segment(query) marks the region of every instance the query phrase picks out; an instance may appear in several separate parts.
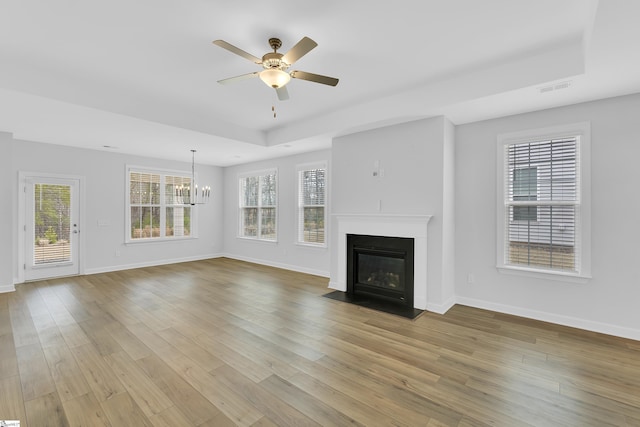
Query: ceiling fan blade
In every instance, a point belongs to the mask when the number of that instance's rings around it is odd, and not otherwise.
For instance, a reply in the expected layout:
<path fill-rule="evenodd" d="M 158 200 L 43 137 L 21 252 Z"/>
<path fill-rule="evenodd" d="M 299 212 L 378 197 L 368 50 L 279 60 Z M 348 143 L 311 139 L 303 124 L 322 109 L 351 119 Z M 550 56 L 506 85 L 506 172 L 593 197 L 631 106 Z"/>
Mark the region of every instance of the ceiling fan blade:
<path fill-rule="evenodd" d="M 260 72 L 251 72 L 253 73 L 249 73 L 228 78 L 217 81 L 221 84 L 226 84 L 233 83 L 237 81 L 245 80 L 250 78 L 257 77 L 258 77 L 259 73 Z"/>
<path fill-rule="evenodd" d="M 286 86 L 281 86 L 283 87 L 277 88 L 275 89 L 279 100 L 282 101 L 288 100 L 289 98 L 289 96 L 288 91 Z"/>
<path fill-rule="evenodd" d="M 261 64 L 262 60 L 253 55 L 252 55 L 241 49 L 222 40 L 216 40 L 212 42 L 212 43 L 229 51 L 233 53 L 251 61 L 257 64 Z"/>
<path fill-rule="evenodd" d="M 296 70 L 291 72 L 290 74 L 292 78 L 295 78 L 314 82 L 332 86 L 337 86 L 339 79 L 322 75 L 300 71 Z"/>
<path fill-rule="evenodd" d="M 288 64 L 291 65 L 318 45 L 317 43 L 311 39 L 307 37 L 303 37 L 300 41 L 287 52 L 282 58 L 283 61 Z"/>

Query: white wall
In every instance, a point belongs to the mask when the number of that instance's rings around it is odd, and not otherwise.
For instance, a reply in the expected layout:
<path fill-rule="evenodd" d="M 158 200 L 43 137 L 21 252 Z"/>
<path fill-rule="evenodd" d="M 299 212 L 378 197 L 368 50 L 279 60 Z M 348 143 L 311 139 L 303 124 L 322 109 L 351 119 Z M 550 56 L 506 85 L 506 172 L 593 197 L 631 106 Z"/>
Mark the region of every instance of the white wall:
<path fill-rule="evenodd" d="M 331 176 L 330 150 L 322 150 L 314 152 L 284 157 L 225 168 L 224 175 L 224 241 L 225 255 L 229 257 L 288 269 L 328 277 L 329 273 L 329 248 L 312 247 L 296 244 L 297 236 L 297 174 L 296 167 L 301 164 L 321 162 L 326 162 L 329 170 L 327 175 Z M 262 170 L 276 168 L 278 174 L 277 185 L 278 197 L 277 226 L 278 242 L 269 242 L 238 238 L 238 186 L 239 174 Z M 330 203 L 332 191 L 335 187 L 330 178 L 328 182 L 327 211 L 331 211 Z M 326 225 L 328 228 L 330 222 L 327 217 Z M 325 236 L 329 236 L 328 229 Z"/>
<path fill-rule="evenodd" d="M 435 117 L 348 135 L 334 139 L 332 150 L 332 172 L 331 177 L 334 187 L 332 194 L 332 214 L 376 214 L 433 215 L 428 225 L 427 248 L 427 308 L 443 313 L 453 303 L 454 273 L 453 256 L 454 252 L 453 197 L 444 191 L 453 187 L 454 149 L 454 128 L 445 117 Z M 332 271 L 338 271 L 336 259 L 331 261 Z M 383 175 L 373 177 L 373 171 L 378 168 Z"/>
<path fill-rule="evenodd" d="M 2 195 L 2 202 L 0 202 L 0 233 L 3 237 L 0 241 L 0 292 L 6 292 L 14 290 L 12 273 L 15 264 L 13 242 L 13 235 L 14 227 L 13 223 L 14 211 L 14 206 L 10 203 L 16 179 L 12 171 L 12 163 L 13 140 L 11 134 L 0 132 L 0 195 Z"/>
<path fill-rule="evenodd" d="M 209 183 L 212 187 L 213 200 L 207 205 L 198 207 L 198 239 L 169 242 L 140 243 L 124 245 L 125 236 L 126 164 L 156 168 L 184 171 L 190 173 L 192 164 L 188 163 L 124 155 L 118 153 L 83 149 L 17 140 L 13 140 L 11 157 L 8 161 L 12 176 L 17 177 L 20 171 L 82 176 L 85 189 L 81 205 L 84 227 L 81 231 L 84 244 L 83 258 L 84 270 L 86 274 L 150 265 L 213 257 L 223 252 L 222 229 L 222 202 L 223 174 L 220 168 L 209 166 L 195 165 L 199 181 Z M 18 200 L 17 186 L 15 182 L 7 194 L 12 194 L 12 205 L 17 213 Z M 13 228 L 14 241 L 12 251 L 17 251 L 18 231 L 17 218 L 13 218 Z M 5 223 L 6 215 L 3 209 L 0 213 L 0 223 Z M 110 225 L 99 227 L 98 220 Z M 17 273 L 14 261 L 12 268 L 16 277 Z M 121 255 L 116 257 L 116 249 Z"/>
<path fill-rule="evenodd" d="M 415 214 L 433 214 L 442 210 L 442 135 L 443 117 L 434 119 L 422 120 L 351 134 L 333 139 L 331 181 L 336 184 L 332 194 L 332 214 L 356 213 Z M 384 176 L 372 176 L 377 161 Z M 432 218 L 431 223 L 442 219 Z M 437 197 L 427 197 L 427 195 L 437 195 Z"/>
<path fill-rule="evenodd" d="M 640 156 L 640 128 L 638 124 L 640 109 L 640 94 L 632 95 L 458 126 L 456 130 L 456 180 L 455 193 L 456 215 L 456 293 L 458 302 L 592 330 L 640 339 L 640 273 L 636 267 L 640 237 L 640 200 L 638 188 L 638 160 Z M 592 195 L 592 279 L 585 284 L 581 284 L 502 274 L 496 270 L 496 210 L 497 134 L 554 126 L 584 121 L 591 121 Z M 469 273 L 474 275 L 475 284 L 466 283 Z"/>

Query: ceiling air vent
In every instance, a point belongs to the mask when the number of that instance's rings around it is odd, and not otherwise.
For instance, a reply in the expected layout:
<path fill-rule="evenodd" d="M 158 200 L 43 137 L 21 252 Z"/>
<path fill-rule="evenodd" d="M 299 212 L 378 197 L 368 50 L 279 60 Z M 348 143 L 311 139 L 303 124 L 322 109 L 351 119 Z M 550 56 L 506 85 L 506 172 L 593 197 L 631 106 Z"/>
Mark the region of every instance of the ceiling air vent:
<path fill-rule="evenodd" d="M 562 82 L 556 83 L 548 86 L 542 87 L 539 88 L 540 93 L 546 93 L 551 92 L 557 90 L 566 89 L 570 86 L 571 82 L 569 81 L 564 81 Z"/>

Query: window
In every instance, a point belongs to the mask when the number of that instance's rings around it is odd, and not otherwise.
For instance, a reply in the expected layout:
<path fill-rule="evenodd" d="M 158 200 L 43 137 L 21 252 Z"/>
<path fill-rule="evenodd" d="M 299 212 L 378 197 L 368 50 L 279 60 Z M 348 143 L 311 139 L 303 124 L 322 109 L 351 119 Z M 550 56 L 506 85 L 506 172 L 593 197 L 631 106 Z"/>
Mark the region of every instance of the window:
<path fill-rule="evenodd" d="M 502 135 L 499 139 L 499 154 L 500 158 L 499 187 L 501 202 L 498 229 L 498 267 L 511 268 L 562 275 L 588 276 L 589 266 L 588 246 L 590 234 L 588 230 L 589 215 L 587 178 L 589 165 L 583 160 L 588 156 L 589 139 L 588 124 L 569 128 L 573 131 L 556 128 L 522 137 L 517 134 L 511 137 Z"/>
<path fill-rule="evenodd" d="M 239 180 L 240 201 L 239 205 L 239 233 L 240 237 L 251 238 L 260 240 L 275 241 L 277 238 L 277 180 L 277 172 L 273 170 L 241 176 Z"/>
<path fill-rule="evenodd" d="M 537 200 L 537 167 L 527 167 L 523 168 L 513 168 L 513 201 L 528 201 Z M 513 211 L 513 221 L 537 221 L 537 206 L 514 206 Z"/>
<path fill-rule="evenodd" d="M 177 187 L 190 185 L 191 177 L 186 174 L 160 172 L 128 167 L 127 184 L 129 191 L 127 203 L 127 226 L 126 242 L 158 240 L 170 240 L 180 238 L 195 237 L 192 227 L 193 207 L 180 204 L 175 196 Z"/>
<path fill-rule="evenodd" d="M 323 246 L 326 246 L 325 233 L 326 211 L 325 207 L 326 199 L 326 165 L 307 165 L 298 168 L 298 243 Z"/>

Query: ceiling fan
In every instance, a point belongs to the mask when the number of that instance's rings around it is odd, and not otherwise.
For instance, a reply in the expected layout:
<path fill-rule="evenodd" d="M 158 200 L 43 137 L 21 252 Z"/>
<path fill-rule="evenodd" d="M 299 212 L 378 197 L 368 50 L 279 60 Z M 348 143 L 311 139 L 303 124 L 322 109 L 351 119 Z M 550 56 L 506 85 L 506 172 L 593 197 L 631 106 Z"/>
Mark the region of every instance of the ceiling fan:
<path fill-rule="evenodd" d="M 284 55 L 276 51 L 282 46 L 281 39 L 275 38 L 269 38 L 269 44 L 274 51 L 265 54 L 260 58 L 250 54 L 243 50 L 222 40 L 216 40 L 212 43 L 223 48 L 250 61 L 263 67 L 263 71 L 258 71 L 224 79 L 218 81 L 218 83 L 225 84 L 256 77 L 260 77 L 261 80 L 270 87 L 275 89 L 279 100 L 285 100 L 289 99 L 289 95 L 286 86 L 290 79 L 294 78 L 323 84 L 331 86 L 337 86 L 339 79 L 297 70 L 288 72 L 287 69 L 310 51 L 317 46 L 317 43 L 308 37 L 304 37 Z"/>

